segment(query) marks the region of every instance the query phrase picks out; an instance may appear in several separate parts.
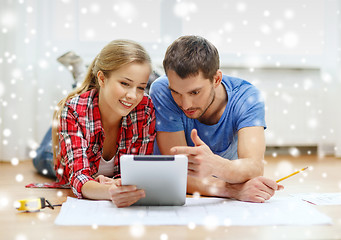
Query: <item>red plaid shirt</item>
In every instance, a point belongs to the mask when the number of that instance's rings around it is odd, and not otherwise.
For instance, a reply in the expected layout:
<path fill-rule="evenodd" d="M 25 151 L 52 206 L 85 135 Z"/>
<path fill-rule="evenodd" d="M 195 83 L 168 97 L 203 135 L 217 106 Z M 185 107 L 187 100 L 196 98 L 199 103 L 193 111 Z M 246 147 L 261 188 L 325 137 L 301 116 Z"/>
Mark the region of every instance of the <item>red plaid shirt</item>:
<path fill-rule="evenodd" d="M 93 177 L 98 171 L 100 161 L 102 154 L 103 143 L 105 138 L 102 126 L 100 112 L 98 104 L 98 94 L 97 90 L 91 90 L 69 100 L 66 104 L 61 114 L 59 134 L 60 156 L 55 167 L 57 175 L 57 181 L 61 184 L 70 183 L 72 189 L 74 193 L 78 198 L 82 198 L 81 188 L 87 182 L 94 179 Z M 117 145 L 117 150 L 114 160 L 114 178 L 120 177 L 120 155 L 125 154 L 145 155 L 153 153 L 153 146 L 156 134 L 155 127 L 155 111 L 151 100 L 149 96 L 144 96 L 142 100 L 135 109 L 134 109 L 126 116 L 122 118 Z"/>

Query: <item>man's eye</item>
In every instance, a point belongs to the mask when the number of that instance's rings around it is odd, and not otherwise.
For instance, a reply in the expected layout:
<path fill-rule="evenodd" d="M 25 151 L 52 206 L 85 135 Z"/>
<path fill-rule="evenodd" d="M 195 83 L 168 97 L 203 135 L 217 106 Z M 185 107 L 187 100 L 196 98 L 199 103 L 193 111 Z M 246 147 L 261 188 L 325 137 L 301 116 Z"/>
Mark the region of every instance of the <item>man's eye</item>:
<path fill-rule="evenodd" d="M 144 91 L 145 89 L 146 88 L 140 87 L 138 87 L 139 90 Z"/>
<path fill-rule="evenodd" d="M 191 95 L 195 95 L 199 94 L 199 91 L 195 91 L 191 92 Z"/>

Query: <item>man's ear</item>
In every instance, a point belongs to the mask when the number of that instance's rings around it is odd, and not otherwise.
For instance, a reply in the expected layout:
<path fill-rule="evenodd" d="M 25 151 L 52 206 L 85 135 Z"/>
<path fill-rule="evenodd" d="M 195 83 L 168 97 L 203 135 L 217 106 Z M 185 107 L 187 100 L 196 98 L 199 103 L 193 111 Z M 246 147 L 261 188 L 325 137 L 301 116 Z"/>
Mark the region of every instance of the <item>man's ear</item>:
<path fill-rule="evenodd" d="M 102 71 L 98 71 L 97 74 L 97 79 L 100 86 L 100 87 L 104 86 L 105 80 L 105 76 L 103 72 Z"/>
<path fill-rule="evenodd" d="M 214 76 L 213 81 L 214 87 L 215 87 L 219 86 L 222 80 L 222 72 L 219 68 Z"/>

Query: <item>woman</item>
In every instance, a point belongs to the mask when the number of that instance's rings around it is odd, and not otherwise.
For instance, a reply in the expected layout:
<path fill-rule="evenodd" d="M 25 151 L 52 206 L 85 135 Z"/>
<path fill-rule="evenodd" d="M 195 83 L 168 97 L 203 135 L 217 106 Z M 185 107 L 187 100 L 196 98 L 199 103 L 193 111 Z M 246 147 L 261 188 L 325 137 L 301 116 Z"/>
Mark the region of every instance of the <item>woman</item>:
<path fill-rule="evenodd" d="M 60 184 L 69 183 L 73 191 L 78 198 L 98 199 L 107 199 L 112 201 L 116 206 L 121 207 L 129 206 L 145 196 L 144 191 L 138 189 L 134 186 L 122 186 L 120 180 L 120 155 L 125 154 L 152 154 L 155 135 L 155 114 L 151 99 L 144 93 L 151 71 L 151 62 L 149 56 L 143 47 L 136 43 L 128 40 L 115 40 L 106 45 L 92 62 L 83 83 L 58 104 L 59 109 L 55 113 L 52 133 L 54 156 L 54 162 L 57 178 Z"/>

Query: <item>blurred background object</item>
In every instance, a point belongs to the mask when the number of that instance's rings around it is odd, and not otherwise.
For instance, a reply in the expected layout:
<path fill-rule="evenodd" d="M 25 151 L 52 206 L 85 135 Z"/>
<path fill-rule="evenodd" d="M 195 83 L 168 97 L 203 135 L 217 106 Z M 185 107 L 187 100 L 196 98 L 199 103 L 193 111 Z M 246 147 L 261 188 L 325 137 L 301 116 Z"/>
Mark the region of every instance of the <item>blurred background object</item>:
<path fill-rule="evenodd" d="M 69 51 L 57 58 L 58 63 L 59 62 L 67 68 L 72 74 L 74 80 L 74 84 L 72 86 L 74 89 L 77 85 L 77 83 L 79 83 L 83 81 L 85 74 L 86 70 L 86 66 L 85 66 L 83 61 L 82 58 L 72 51 Z"/>

